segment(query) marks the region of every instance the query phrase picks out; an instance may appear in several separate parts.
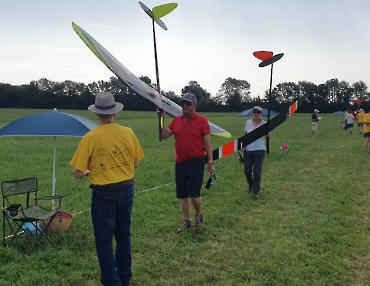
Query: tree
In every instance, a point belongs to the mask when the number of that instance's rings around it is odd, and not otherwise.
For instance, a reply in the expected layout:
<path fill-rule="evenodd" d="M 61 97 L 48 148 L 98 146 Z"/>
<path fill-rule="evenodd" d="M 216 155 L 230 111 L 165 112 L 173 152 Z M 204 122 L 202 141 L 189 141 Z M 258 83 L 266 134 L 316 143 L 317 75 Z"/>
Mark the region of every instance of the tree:
<path fill-rule="evenodd" d="M 321 110 L 323 109 L 323 105 L 328 103 L 324 100 L 326 99 L 327 90 L 326 85 L 322 84 L 318 86 L 313 83 L 306 81 L 300 81 L 299 83 L 298 81 L 299 93 L 299 97 L 308 94 L 308 96 L 306 100 L 302 105 L 300 109 L 302 111 L 311 113 L 315 109 L 320 108 Z"/>
<path fill-rule="evenodd" d="M 189 81 L 188 85 L 183 88 L 182 90 L 182 94 L 191 93 L 192 93 L 196 96 L 197 100 L 197 110 L 202 111 L 207 111 L 210 106 L 214 104 L 214 101 L 209 92 L 205 89 L 203 89 L 197 81 Z"/>
<path fill-rule="evenodd" d="M 37 87 L 40 91 L 49 91 L 53 90 L 53 88 L 56 83 L 56 82 L 49 80 L 45 78 L 42 78 L 36 81 L 32 81 L 32 84 Z"/>
<path fill-rule="evenodd" d="M 224 105 L 228 105 L 230 110 L 241 110 L 242 107 L 242 103 L 247 103 L 250 99 L 250 85 L 247 81 L 243 80 L 239 80 L 234 78 L 228 77 L 225 81 L 221 86 L 221 88 L 218 93 L 216 99 L 218 103 Z"/>
<path fill-rule="evenodd" d="M 327 90 L 327 96 L 325 102 L 330 103 L 334 103 L 333 106 L 335 106 L 337 111 L 338 110 L 344 110 L 348 108 L 352 103 L 353 93 L 353 88 L 345 81 L 340 81 L 340 83 L 338 79 L 333 79 L 326 81 L 325 86 Z"/>
<path fill-rule="evenodd" d="M 280 111 L 289 106 L 291 102 L 292 102 L 299 97 L 300 91 L 299 86 L 296 84 L 292 82 L 286 82 L 279 84 L 274 88 L 273 89 L 271 93 L 271 109 L 276 111 Z"/>
<path fill-rule="evenodd" d="M 61 82 L 57 82 L 44 78 L 29 83 L 24 85 L 16 86 L 0 83 L 0 108 L 47 108 L 84 109 L 94 102 L 96 93 L 109 91 L 113 93 L 117 101 L 122 102 L 127 110 L 155 110 L 154 104 L 137 94 L 119 78 L 113 76 L 107 81 L 99 81 L 86 84 L 68 80 Z M 323 112 L 329 113 L 340 110 L 344 110 L 348 108 L 357 109 L 356 100 L 360 99 L 362 103 L 362 108 L 369 112 L 370 104 L 370 96 L 367 85 L 362 81 L 358 81 L 350 85 L 345 80 L 331 79 L 322 84 L 316 85 L 307 81 L 279 83 L 272 91 L 271 110 L 281 111 L 296 99 L 308 93 L 308 97 L 298 112 L 311 112 L 316 108 Z M 197 110 L 221 112 L 228 111 L 240 111 L 256 105 L 267 107 L 267 98 L 250 97 L 250 84 L 246 81 L 228 77 L 222 85 L 216 97 L 212 97 L 208 91 L 201 87 L 197 81 L 192 80 L 182 89 L 182 93 L 192 92 L 196 95 L 198 102 Z M 180 103 L 181 97 L 172 91 L 161 90 L 161 94 L 176 103 Z M 155 85 L 146 75 L 139 78 L 154 89 Z"/>
<path fill-rule="evenodd" d="M 363 103 L 367 101 L 368 101 L 367 85 L 362 81 L 359 81 L 352 84 L 353 92 L 353 97 L 351 101 L 356 102 L 354 101 L 359 100 L 361 101 L 360 105 L 356 106 L 358 107 L 362 106 Z"/>
<path fill-rule="evenodd" d="M 188 85 L 183 88 L 182 90 L 182 94 L 191 93 L 192 93 L 196 96 L 198 103 L 205 99 L 209 99 L 210 97 L 210 93 L 208 93 L 206 89 L 203 89 L 197 81 L 189 81 Z"/>
<path fill-rule="evenodd" d="M 163 92 L 162 95 L 163 95 L 167 98 L 176 103 L 180 105 L 181 97 L 175 94 L 175 92 L 171 91 L 167 91 L 169 92 Z"/>
<path fill-rule="evenodd" d="M 151 79 L 147 76 L 141 76 L 140 79 L 147 84 L 152 87 L 153 87 L 152 82 L 151 84 Z"/>
<path fill-rule="evenodd" d="M 109 80 L 109 91 L 114 95 L 119 95 L 128 94 L 129 92 L 129 88 L 123 81 L 118 78 L 114 76 L 111 76 Z"/>

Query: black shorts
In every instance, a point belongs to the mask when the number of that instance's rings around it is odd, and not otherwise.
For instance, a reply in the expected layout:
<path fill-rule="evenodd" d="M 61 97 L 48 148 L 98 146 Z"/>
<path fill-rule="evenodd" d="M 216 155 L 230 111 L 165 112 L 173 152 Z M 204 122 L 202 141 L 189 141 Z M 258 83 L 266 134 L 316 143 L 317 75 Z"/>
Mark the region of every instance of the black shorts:
<path fill-rule="evenodd" d="M 200 192 L 203 182 L 205 164 L 204 162 L 204 158 L 196 158 L 180 163 L 176 163 L 175 171 L 176 185 L 176 197 L 181 199 L 191 197 L 200 197 Z"/>
<path fill-rule="evenodd" d="M 368 133 L 364 133 L 364 136 L 365 138 L 370 137 L 370 132 L 366 132 Z"/>
<path fill-rule="evenodd" d="M 352 128 L 353 128 L 353 124 L 347 124 L 347 129 Z"/>

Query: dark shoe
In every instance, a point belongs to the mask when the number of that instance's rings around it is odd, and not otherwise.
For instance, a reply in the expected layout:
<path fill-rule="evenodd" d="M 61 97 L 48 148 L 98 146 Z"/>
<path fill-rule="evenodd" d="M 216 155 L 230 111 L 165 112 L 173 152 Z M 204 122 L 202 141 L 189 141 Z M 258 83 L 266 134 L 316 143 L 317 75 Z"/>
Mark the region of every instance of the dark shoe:
<path fill-rule="evenodd" d="M 258 194 L 253 194 L 252 197 L 253 199 L 257 200 L 258 198 Z"/>
<path fill-rule="evenodd" d="M 202 215 L 196 215 L 195 218 L 195 224 L 194 228 L 195 232 L 199 233 L 200 232 L 203 230 L 204 220 Z"/>
<path fill-rule="evenodd" d="M 191 224 L 189 220 L 184 220 L 184 223 L 178 228 L 177 233 L 178 234 L 179 234 L 190 229 L 191 228 Z"/>

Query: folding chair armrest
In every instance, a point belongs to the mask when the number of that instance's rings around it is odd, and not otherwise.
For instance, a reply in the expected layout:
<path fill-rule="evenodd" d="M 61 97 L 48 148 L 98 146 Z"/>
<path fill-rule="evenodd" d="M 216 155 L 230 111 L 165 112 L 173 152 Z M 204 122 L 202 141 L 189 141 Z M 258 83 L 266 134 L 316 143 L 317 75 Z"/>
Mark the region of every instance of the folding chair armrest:
<path fill-rule="evenodd" d="M 70 195 L 68 194 L 64 195 L 62 195 L 48 196 L 33 198 L 36 200 L 47 200 L 60 199 L 64 197 Z"/>
<path fill-rule="evenodd" d="M 64 195 L 47 196 L 37 198 L 33 198 L 37 201 L 38 200 L 54 200 L 58 199 L 59 201 L 57 205 L 57 209 L 60 210 L 61 205 L 61 201 L 63 197 L 67 196 L 70 194 L 66 194 Z M 51 209 L 54 209 L 55 205 L 56 206 L 55 202 L 51 207 Z"/>

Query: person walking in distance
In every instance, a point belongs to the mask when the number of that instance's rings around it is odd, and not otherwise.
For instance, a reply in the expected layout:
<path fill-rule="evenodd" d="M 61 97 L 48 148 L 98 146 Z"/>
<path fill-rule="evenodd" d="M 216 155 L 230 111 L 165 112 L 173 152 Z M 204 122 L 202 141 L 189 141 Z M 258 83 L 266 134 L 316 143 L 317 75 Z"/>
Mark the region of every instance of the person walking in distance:
<path fill-rule="evenodd" d="M 364 116 L 363 120 L 364 128 L 363 130 L 365 139 L 364 150 L 365 154 L 369 154 L 370 150 L 370 113 L 366 113 Z"/>
<path fill-rule="evenodd" d="M 346 115 L 347 129 L 350 134 L 352 134 L 352 130 L 354 122 L 354 118 L 355 118 L 353 114 L 352 113 L 348 113 L 347 117 Z"/>
<path fill-rule="evenodd" d="M 312 124 L 311 133 L 311 137 L 315 137 L 318 127 L 318 122 L 319 120 L 317 115 L 319 111 L 316 109 L 315 109 L 311 117 Z"/>
<path fill-rule="evenodd" d="M 260 190 L 260 186 L 262 174 L 262 167 L 266 151 L 265 140 L 264 136 L 257 140 L 252 143 L 248 145 L 244 148 L 244 172 L 247 180 L 248 186 L 248 190 L 252 195 L 253 199 L 258 199 Z M 262 119 L 262 109 L 260 106 L 256 106 L 252 109 L 253 113 L 253 118 L 246 121 L 245 128 L 244 130 L 246 134 L 266 123 Z M 266 137 L 270 139 L 270 133 L 267 133 Z"/>
<path fill-rule="evenodd" d="M 363 131 L 363 120 L 365 115 L 365 111 L 364 113 L 363 109 L 359 109 L 356 115 L 356 118 L 358 126 L 358 130 L 361 134 Z"/>

